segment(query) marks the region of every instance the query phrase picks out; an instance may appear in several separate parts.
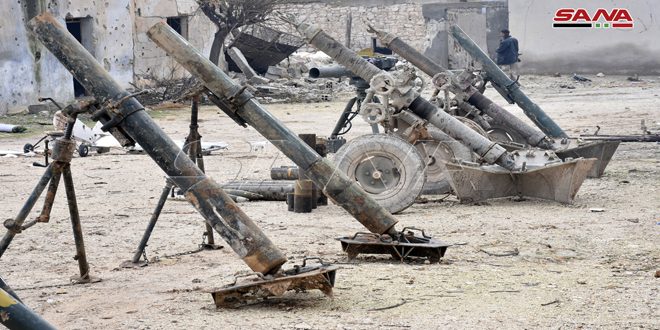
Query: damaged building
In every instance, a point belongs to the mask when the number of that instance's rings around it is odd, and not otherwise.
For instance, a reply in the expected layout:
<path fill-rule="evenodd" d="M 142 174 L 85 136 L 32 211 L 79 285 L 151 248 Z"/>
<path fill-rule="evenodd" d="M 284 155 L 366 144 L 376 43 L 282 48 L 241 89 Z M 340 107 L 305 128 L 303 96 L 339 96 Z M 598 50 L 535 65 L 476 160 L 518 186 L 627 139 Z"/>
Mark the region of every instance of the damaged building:
<path fill-rule="evenodd" d="M 500 30 L 510 26 L 513 34 L 520 40 L 523 61 L 521 71 L 539 73 L 566 72 L 609 72 L 628 73 L 657 71 L 660 48 L 651 39 L 658 34 L 660 27 L 653 19 L 660 9 L 648 7 L 644 1 L 629 1 L 621 5 L 629 9 L 636 21 L 634 30 L 641 38 L 627 38 L 626 31 L 599 31 L 594 41 L 576 42 L 576 38 L 585 41 L 584 30 L 579 38 L 567 32 L 561 40 L 549 40 L 548 29 L 552 29 L 553 3 L 495 0 L 491 1 L 375 0 L 356 2 L 341 0 L 292 0 L 281 9 L 307 20 L 326 30 L 343 43 L 356 50 L 372 47 L 373 41 L 365 22 L 372 22 L 387 28 L 445 67 L 458 69 L 475 64 L 449 35 L 447 29 L 450 24 L 458 23 L 479 46 L 493 56 L 500 40 Z M 145 33 L 148 27 L 163 19 L 205 55 L 210 51 L 216 27 L 201 11 L 196 0 L 122 0 L 116 1 L 36 0 L 32 1 L 5 1 L 0 4 L 0 9 L 4 14 L 0 30 L 0 71 L 2 82 L 0 89 L 0 115 L 42 111 L 46 106 L 38 102 L 38 97 L 53 97 L 64 102 L 86 93 L 72 77 L 26 30 L 25 23 L 40 12 L 47 11 L 55 15 L 123 87 L 146 87 L 153 78 L 179 77 L 186 74 L 161 50 L 148 39 Z M 620 47 L 627 52 L 620 58 L 603 58 L 592 55 L 602 52 L 592 47 L 592 43 L 602 44 L 603 38 L 610 40 L 611 47 Z M 282 23 L 275 28 L 292 33 L 292 28 Z M 303 45 L 303 50 L 314 50 Z"/>

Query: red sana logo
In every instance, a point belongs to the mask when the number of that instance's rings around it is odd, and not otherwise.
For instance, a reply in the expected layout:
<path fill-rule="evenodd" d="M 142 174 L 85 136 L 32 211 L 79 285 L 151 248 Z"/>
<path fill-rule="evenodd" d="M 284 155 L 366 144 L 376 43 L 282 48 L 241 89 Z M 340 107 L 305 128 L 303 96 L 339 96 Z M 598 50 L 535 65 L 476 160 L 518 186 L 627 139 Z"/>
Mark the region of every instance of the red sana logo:
<path fill-rule="evenodd" d="M 633 28 L 634 24 L 634 20 L 627 9 L 617 8 L 609 10 L 601 8 L 597 9 L 592 15 L 585 8 L 561 8 L 557 10 L 553 19 L 553 27 L 558 28 L 563 28 L 567 27 L 572 28 Z"/>

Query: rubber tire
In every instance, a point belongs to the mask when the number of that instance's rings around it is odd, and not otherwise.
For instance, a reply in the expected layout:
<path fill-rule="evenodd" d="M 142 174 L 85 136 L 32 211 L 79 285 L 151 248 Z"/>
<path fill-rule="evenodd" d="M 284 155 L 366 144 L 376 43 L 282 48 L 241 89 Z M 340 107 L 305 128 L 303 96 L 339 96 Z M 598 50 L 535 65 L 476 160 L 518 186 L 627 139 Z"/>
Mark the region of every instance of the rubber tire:
<path fill-rule="evenodd" d="M 34 146 L 32 144 L 28 143 L 23 146 L 23 152 L 26 153 L 33 152 L 34 150 Z"/>
<path fill-rule="evenodd" d="M 78 153 L 80 157 L 87 157 L 89 153 L 89 146 L 85 144 L 81 144 L 78 148 Z"/>
<path fill-rule="evenodd" d="M 399 137 L 389 134 L 373 134 L 359 137 L 348 142 L 336 152 L 334 159 L 337 168 L 351 179 L 357 181 L 355 171 L 360 162 L 367 157 L 378 155 L 385 156 L 402 167 L 397 166 L 401 175 L 399 182 L 394 188 L 378 194 L 366 192 L 383 207 L 393 214 L 399 213 L 412 205 L 421 193 L 426 180 L 425 163 L 424 158 L 414 146 Z"/>

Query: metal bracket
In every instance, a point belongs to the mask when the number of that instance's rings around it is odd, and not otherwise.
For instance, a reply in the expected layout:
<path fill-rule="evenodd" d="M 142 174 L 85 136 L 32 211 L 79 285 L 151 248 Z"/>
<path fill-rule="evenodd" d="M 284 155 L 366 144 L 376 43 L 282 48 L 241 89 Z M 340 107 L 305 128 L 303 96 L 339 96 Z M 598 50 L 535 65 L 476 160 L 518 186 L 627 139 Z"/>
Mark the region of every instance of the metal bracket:
<path fill-rule="evenodd" d="M 101 105 L 101 109 L 92 114 L 92 119 L 96 121 L 101 120 L 103 116 L 110 119 L 105 121 L 101 129 L 106 132 L 120 124 L 125 118 L 138 111 L 144 110 L 144 107 L 139 106 L 139 103 L 133 104 L 133 107 L 121 109 L 119 108 L 123 106 L 123 103 L 132 98 L 139 95 L 145 94 L 148 92 L 144 90 L 139 92 L 126 95 L 115 101 L 114 99 L 107 100 L 105 103 Z"/>
<path fill-rule="evenodd" d="M 226 114 L 240 126 L 247 127 L 247 122 L 236 113 L 238 109 L 232 103 L 225 99 L 217 96 L 211 92 L 207 90 L 206 94 L 210 101 L 213 103 L 221 110 Z"/>
<path fill-rule="evenodd" d="M 261 301 L 274 296 L 281 296 L 288 291 L 294 291 L 298 292 L 316 289 L 321 291 L 328 296 L 332 297 L 332 289 L 334 285 L 337 267 L 326 264 L 319 257 L 310 257 L 304 259 L 302 265 L 296 265 L 291 269 L 283 271 L 274 275 L 264 275 L 260 273 L 252 273 L 236 276 L 234 282 L 219 289 L 207 290 L 211 293 L 217 308 L 237 308 L 241 306 Z M 255 278 L 238 283 L 238 278 L 256 276 Z M 312 265 L 307 265 L 308 260 L 318 260 L 320 264 Z"/>
<path fill-rule="evenodd" d="M 406 259 L 415 257 L 420 258 L 426 258 L 432 263 L 439 262 L 450 245 L 441 241 L 436 240 L 426 234 L 423 230 L 412 227 L 407 227 L 394 238 L 389 235 L 382 235 L 370 233 L 359 232 L 350 237 L 341 237 L 337 239 L 341 242 L 343 251 L 348 254 L 349 259 L 353 259 L 360 254 L 388 254 L 397 259 L 403 261 Z M 420 232 L 422 236 L 415 235 L 415 231 Z"/>

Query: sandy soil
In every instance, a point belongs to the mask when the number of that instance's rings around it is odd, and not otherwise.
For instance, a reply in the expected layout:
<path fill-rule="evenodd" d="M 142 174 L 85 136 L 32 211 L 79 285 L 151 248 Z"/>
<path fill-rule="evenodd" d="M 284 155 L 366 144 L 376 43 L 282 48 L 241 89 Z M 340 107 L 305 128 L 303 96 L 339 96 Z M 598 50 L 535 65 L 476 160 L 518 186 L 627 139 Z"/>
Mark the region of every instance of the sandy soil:
<path fill-rule="evenodd" d="M 415 205 L 397 217 L 402 225 L 422 227 L 438 238 L 453 244 L 442 264 L 402 263 L 383 257 L 347 260 L 334 238 L 364 229 L 338 206 L 321 207 L 312 214 L 287 213 L 284 202 L 255 202 L 240 205 L 294 263 L 307 256 L 318 256 L 340 265 L 333 300 L 317 292 L 292 294 L 236 310 L 216 310 L 210 295 L 202 290 L 231 282 L 235 273 L 249 270 L 229 248 L 173 257 L 166 256 L 196 249 L 202 238 L 203 220 L 187 202 L 168 201 L 147 250 L 148 257 L 161 259 L 142 269 L 119 269 L 119 263 L 130 258 L 148 221 L 163 185 L 163 174 L 146 155 L 128 155 L 119 150 L 72 161 L 88 256 L 94 276 L 104 279 L 100 283 L 72 286 L 67 283 L 78 272 L 64 193 L 61 189 L 49 224 L 38 225 L 17 236 L 2 260 L 0 272 L 27 304 L 60 329 L 203 329 L 274 328 L 278 329 L 517 328 L 660 328 L 659 280 L 653 276 L 660 267 L 660 144 L 622 143 L 602 178 L 586 180 L 572 206 L 533 200 L 518 202 L 508 199 L 492 200 L 486 205 L 460 205 L 451 197 L 440 202 Z M 521 79 L 527 91 L 571 136 L 593 131 L 600 124 L 602 134 L 638 134 L 641 118 L 656 130 L 660 124 L 660 78 L 645 77 L 646 82 L 632 83 L 621 77 L 594 78 L 593 84 L 574 83 L 569 77 L 555 78 L 532 76 Z M 206 141 L 227 141 L 231 150 L 205 158 L 208 173 L 218 181 L 240 178 L 266 179 L 272 165 L 292 164 L 272 146 L 264 151 L 250 152 L 248 141 L 264 140 L 251 128 L 238 128 L 228 117 L 207 106 L 201 113 L 201 133 Z M 30 166 L 35 159 L 0 157 L 0 210 L 6 219 L 15 216 L 44 169 Z M 298 133 L 329 134 L 345 101 L 325 103 L 272 105 L 268 109 Z M 188 112 L 170 110 L 157 116 L 157 121 L 175 140 L 186 137 Z M 2 149 L 18 148 L 35 138 L 2 136 Z M 369 132 L 369 127 L 358 119 L 349 138 Z M 518 248 L 517 256 L 497 257 L 483 252 L 509 251 Z M 505 107 L 522 116 L 514 105 Z M 603 213 L 590 212 L 591 208 L 603 208 Z M 491 90 L 488 95 L 504 104 Z M 572 85 L 575 89 L 560 88 L 561 84 Z"/>

